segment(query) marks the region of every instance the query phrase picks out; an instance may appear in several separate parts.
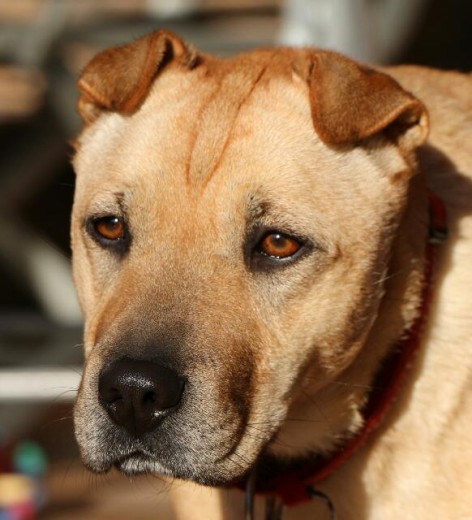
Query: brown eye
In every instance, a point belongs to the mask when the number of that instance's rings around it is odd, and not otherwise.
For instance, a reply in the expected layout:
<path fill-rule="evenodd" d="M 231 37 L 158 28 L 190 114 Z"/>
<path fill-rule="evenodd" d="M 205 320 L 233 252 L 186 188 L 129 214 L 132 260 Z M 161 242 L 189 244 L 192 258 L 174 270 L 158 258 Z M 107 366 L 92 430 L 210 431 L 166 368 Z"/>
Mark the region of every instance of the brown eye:
<path fill-rule="evenodd" d="M 117 241 L 125 238 L 126 228 L 124 221 L 120 218 L 115 216 L 107 216 L 105 217 L 101 217 L 93 221 L 93 227 L 96 234 L 101 238 L 112 241 Z"/>
<path fill-rule="evenodd" d="M 275 232 L 267 235 L 263 238 L 259 245 L 259 252 L 267 256 L 279 259 L 287 258 L 292 256 L 300 250 L 302 246 L 302 243 L 295 239 L 282 233 Z"/>

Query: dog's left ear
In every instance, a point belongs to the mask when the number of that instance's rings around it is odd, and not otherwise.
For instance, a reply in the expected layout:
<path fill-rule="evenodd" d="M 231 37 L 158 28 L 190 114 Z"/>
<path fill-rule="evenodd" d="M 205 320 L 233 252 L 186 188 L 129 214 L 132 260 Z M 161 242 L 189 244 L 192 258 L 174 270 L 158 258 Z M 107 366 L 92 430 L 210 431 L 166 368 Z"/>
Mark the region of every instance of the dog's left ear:
<path fill-rule="evenodd" d="M 78 106 L 79 112 L 86 123 L 92 122 L 104 111 L 113 111 L 125 114 L 132 114 L 140 105 L 146 97 L 158 73 L 170 62 L 177 62 L 188 68 L 192 68 L 197 60 L 197 55 L 193 48 L 189 47 L 174 33 L 164 30 L 159 30 L 138 39 L 131 43 L 118 47 L 107 49 L 94 57 L 84 70 L 79 80 L 78 85 L 81 95 Z"/>
<path fill-rule="evenodd" d="M 425 141 L 428 133 L 428 125 L 426 109 L 420 101 L 400 86 L 391 76 L 361 65 L 341 55 L 331 52 L 319 51 L 315 53 L 309 78 L 310 100 L 314 127 L 321 139 L 327 144 L 333 146 L 355 144 L 381 133 L 391 136 L 403 147 L 410 149 L 417 147 Z"/>

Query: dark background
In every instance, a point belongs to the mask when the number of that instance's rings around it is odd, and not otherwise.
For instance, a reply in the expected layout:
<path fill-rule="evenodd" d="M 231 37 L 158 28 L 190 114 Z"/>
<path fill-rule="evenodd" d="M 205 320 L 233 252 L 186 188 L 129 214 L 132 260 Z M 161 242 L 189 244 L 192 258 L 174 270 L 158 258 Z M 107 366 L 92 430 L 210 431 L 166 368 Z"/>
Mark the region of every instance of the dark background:
<path fill-rule="evenodd" d="M 141 0 L 127 1 L 128 9 L 115 10 L 112 2 L 102 2 L 102 8 L 71 21 L 70 26 L 50 39 L 43 52 L 33 59 L 27 45 L 20 53 L 15 43 L 15 35 L 19 46 L 30 38 L 31 47 L 42 43 L 33 37 L 40 20 L 33 7 L 25 15 L 10 7 L 21 1 L 7 0 L 0 13 L 0 71 L 11 67 L 40 74 L 44 81 L 44 87 L 38 79 L 38 100 L 33 108 L 16 115 L 0 110 L 0 379 L 3 370 L 39 369 L 46 366 L 69 367 L 78 372 L 82 360 L 80 315 L 73 312 L 65 317 L 51 310 L 40 295 L 27 264 L 35 261 L 35 250 L 26 245 L 30 239 L 38 240 L 67 264 L 70 257 L 69 238 L 69 218 L 73 197 L 74 175 L 71 166 L 72 148 L 69 143 L 80 129 L 81 123 L 75 111 L 77 92 L 74 85 L 82 66 L 98 49 L 129 40 L 154 28 L 168 27 L 206 51 L 228 54 L 261 45 L 271 45 L 277 42 L 282 2 L 276 0 L 203 2 L 186 15 L 165 17 L 151 16 L 143 9 Z M 34 438 L 44 447 L 53 469 L 50 476 L 51 500 L 44 518 L 96 518 L 89 511 L 85 517 L 82 508 L 90 487 L 84 479 L 74 480 L 66 500 L 63 492 L 68 473 L 61 464 L 67 459 L 68 468 L 77 458 L 70 418 L 72 398 L 76 387 L 57 390 L 57 396 L 37 402 L 34 398 L 10 400 L 7 395 L 0 396 L 0 459 L 3 445 L 10 439 Z M 472 71 L 472 2 L 468 0 L 430 0 L 425 6 L 412 34 L 391 59 L 389 63 L 412 63 L 441 68 Z M 58 479 L 63 481 L 58 492 L 56 484 Z M 71 300 L 64 291 L 64 302 Z M 133 518 L 147 518 L 136 513 Z M 81 489 L 79 498 L 73 492 Z M 118 518 L 116 511 L 109 518 Z"/>

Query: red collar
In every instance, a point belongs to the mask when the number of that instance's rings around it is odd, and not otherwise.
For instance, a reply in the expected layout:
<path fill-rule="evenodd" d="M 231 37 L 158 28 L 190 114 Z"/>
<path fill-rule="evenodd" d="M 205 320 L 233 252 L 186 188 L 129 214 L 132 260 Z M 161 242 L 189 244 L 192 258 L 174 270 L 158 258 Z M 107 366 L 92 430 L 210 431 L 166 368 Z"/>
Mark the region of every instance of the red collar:
<path fill-rule="evenodd" d="M 399 340 L 377 375 L 374 385 L 363 411 L 364 424 L 359 432 L 335 453 L 326 458 L 321 458 L 301 469 L 293 470 L 278 475 L 273 480 L 257 483 L 256 493 L 279 497 L 285 505 L 290 506 L 311 500 L 308 489 L 326 479 L 351 458 L 366 442 L 381 423 L 393 405 L 413 364 L 415 356 L 421 344 L 421 336 L 425 325 L 432 299 L 433 273 L 439 246 L 447 236 L 446 210 L 443 202 L 435 195 L 429 192 L 430 221 L 429 238 L 426 246 L 424 283 L 420 311 L 407 336 Z"/>

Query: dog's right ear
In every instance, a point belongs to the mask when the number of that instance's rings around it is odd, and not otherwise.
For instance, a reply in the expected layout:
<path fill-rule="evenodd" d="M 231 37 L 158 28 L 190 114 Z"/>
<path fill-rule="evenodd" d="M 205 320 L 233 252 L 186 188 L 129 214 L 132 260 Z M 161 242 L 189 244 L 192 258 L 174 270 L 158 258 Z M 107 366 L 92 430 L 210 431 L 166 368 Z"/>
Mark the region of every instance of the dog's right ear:
<path fill-rule="evenodd" d="M 337 53 L 325 51 L 316 51 L 312 58 L 309 81 L 311 107 L 314 127 L 321 139 L 327 144 L 333 146 L 352 145 L 379 134 L 388 134 L 406 149 L 413 149 L 425 142 L 428 132 L 428 118 L 426 110 L 422 103 L 410 93 L 406 91 L 391 77 L 381 72 L 361 65 Z"/>
<path fill-rule="evenodd" d="M 108 49 L 95 56 L 85 68 L 79 80 L 78 85 L 81 94 L 78 105 L 79 112 L 86 123 L 91 123 L 104 111 L 114 111 L 124 114 L 131 114 L 139 107 L 146 97 L 152 84 L 158 73 L 168 63 L 175 60 L 184 66 L 190 68 L 196 64 L 197 58 L 196 52 L 185 44 L 178 36 L 168 31 L 161 30 L 142 37 L 131 43 L 118 47 Z"/>

